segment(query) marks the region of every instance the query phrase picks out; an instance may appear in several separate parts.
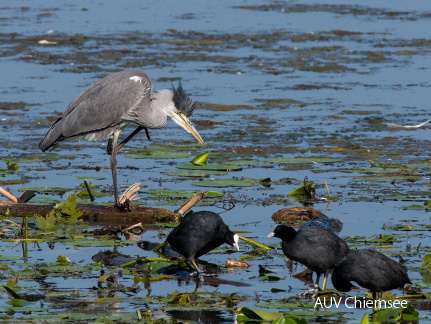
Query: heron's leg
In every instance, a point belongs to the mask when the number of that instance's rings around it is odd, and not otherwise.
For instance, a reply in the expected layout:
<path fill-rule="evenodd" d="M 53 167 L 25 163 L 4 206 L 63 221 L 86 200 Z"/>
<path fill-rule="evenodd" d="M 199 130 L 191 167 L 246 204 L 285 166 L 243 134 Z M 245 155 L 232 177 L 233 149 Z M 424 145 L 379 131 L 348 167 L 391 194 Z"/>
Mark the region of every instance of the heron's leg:
<path fill-rule="evenodd" d="M 111 155 L 112 153 L 112 138 L 109 138 L 108 141 L 107 147 L 107 151 L 106 151 L 108 155 Z"/>
<path fill-rule="evenodd" d="M 145 130 L 148 140 L 151 140 L 150 135 L 149 137 L 148 129 L 142 126 L 140 126 L 137 128 L 128 136 L 117 146 L 117 152 L 131 139 L 138 133 L 143 129 L 145 129 Z"/>
<path fill-rule="evenodd" d="M 113 135 L 113 147 L 111 156 L 110 160 L 112 176 L 113 180 L 114 191 L 115 201 L 115 206 L 120 208 L 119 203 L 117 187 L 116 169 L 117 163 L 116 157 L 117 147 L 117 143 L 119 135 L 121 131 L 122 130 L 116 130 Z"/>

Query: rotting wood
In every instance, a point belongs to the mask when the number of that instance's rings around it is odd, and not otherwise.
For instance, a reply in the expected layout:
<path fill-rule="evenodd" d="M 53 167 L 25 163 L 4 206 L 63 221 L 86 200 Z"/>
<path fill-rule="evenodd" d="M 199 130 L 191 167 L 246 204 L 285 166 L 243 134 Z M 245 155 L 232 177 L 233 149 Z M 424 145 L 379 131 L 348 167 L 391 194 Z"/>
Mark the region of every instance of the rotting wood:
<path fill-rule="evenodd" d="M 20 203 L 25 203 L 27 202 L 35 196 L 35 192 L 30 190 L 25 190 L 18 198 L 17 202 Z"/>
<path fill-rule="evenodd" d="M 129 225 L 141 222 L 144 224 L 152 224 L 158 222 L 178 222 L 181 216 L 169 210 L 161 208 L 153 208 L 135 205 L 131 207 L 131 211 L 120 211 L 112 206 L 88 205 L 77 205 L 76 208 L 83 213 L 82 218 L 86 224 L 109 225 Z M 0 201 L 0 214 L 4 214 L 8 208 L 12 216 L 33 216 L 34 214 L 45 215 L 52 211 L 55 204 L 40 204 L 16 203 L 5 201 Z"/>

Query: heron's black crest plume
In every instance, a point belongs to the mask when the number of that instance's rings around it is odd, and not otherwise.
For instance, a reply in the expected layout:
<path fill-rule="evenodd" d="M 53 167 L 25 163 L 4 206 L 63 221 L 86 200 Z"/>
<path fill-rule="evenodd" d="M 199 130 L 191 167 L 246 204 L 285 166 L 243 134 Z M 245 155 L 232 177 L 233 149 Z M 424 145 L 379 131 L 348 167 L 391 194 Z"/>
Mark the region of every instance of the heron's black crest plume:
<path fill-rule="evenodd" d="M 174 94 L 173 96 L 173 100 L 175 104 L 175 105 L 186 117 L 190 117 L 197 106 L 197 103 L 192 101 L 188 95 L 185 92 L 182 87 L 181 82 L 179 82 L 179 85 L 177 89 L 172 85 Z"/>

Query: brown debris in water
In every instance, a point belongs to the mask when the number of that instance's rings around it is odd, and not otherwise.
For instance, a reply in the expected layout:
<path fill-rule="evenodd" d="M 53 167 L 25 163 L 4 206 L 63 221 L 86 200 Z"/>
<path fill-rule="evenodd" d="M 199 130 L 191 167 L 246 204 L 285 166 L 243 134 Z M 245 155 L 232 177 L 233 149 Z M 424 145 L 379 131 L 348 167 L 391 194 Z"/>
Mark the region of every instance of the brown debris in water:
<path fill-rule="evenodd" d="M 277 223 L 282 222 L 294 223 L 297 221 L 306 221 L 317 218 L 327 218 L 327 216 L 321 212 L 312 208 L 306 208 L 295 207 L 291 208 L 284 208 L 274 213 L 272 216 L 273 221 Z M 293 224 L 292 227 L 299 227 L 299 224 Z"/>

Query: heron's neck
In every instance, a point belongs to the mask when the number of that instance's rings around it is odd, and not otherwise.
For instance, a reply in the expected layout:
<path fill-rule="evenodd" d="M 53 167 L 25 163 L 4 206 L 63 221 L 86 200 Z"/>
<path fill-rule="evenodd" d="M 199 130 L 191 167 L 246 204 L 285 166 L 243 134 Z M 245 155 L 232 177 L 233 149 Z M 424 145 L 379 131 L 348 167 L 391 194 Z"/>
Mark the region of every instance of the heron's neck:
<path fill-rule="evenodd" d="M 173 94 L 169 89 L 164 89 L 157 92 L 151 93 L 151 111 L 153 115 L 152 118 L 155 124 L 159 125 L 159 127 L 163 127 L 165 124 L 170 111 L 175 110 L 173 99 Z"/>

